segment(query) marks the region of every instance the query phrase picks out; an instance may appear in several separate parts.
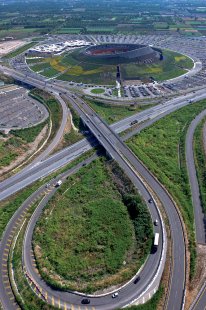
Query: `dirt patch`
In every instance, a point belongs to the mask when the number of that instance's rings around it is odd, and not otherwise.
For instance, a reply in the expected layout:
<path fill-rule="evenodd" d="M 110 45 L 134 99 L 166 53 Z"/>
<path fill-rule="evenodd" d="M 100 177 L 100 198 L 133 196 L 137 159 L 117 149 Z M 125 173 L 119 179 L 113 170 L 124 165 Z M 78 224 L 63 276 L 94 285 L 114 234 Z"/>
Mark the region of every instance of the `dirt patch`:
<path fill-rule="evenodd" d="M 39 146 L 44 140 L 46 136 L 48 129 L 48 125 L 45 125 L 44 127 L 36 138 L 34 142 L 28 144 L 22 147 L 22 146 L 18 148 L 15 148 L 15 151 L 18 155 L 19 153 L 18 157 L 7 166 L 1 168 L 0 171 L 0 180 L 2 180 L 4 175 L 5 178 L 5 174 L 9 172 L 20 165 L 23 162 L 37 150 Z"/>
<path fill-rule="evenodd" d="M 193 301 L 194 300 L 203 284 L 206 280 L 206 246 L 204 245 L 197 245 L 197 261 L 196 272 L 194 277 L 189 286 L 188 291 L 186 297 L 185 310 L 189 309 L 190 306 Z"/>
<path fill-rule="evenodd" d="M 13 41 L 6 41 L 2 43 L 0 43 L 0 56 L 1 56 L 5 55 L 22 46 L 25 45 L 26 42 L 21 40 L 15 40 Z"/>

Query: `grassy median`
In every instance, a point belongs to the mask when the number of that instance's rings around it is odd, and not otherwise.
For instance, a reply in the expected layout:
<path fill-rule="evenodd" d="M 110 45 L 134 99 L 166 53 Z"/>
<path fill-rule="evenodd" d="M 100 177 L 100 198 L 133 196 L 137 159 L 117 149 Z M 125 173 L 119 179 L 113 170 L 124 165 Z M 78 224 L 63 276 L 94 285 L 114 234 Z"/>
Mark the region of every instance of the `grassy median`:
<path fill-rule="evenodd" d="M 169 191 L 178 205 L 182 214 L 187 228 L 190 245 L 191 263 L 190 276 L 194 276 L 196 258 L 193 211 L 190 188 L 189 183 L 185 158 L 185 140 L 188 127 L 191 122 L 202 110 L 206 108 L 206 101 L 204 100 L 183 108 L 165 117 L 129 140 L 128 145 L 132 150 L 146 165 L 157 177 L 160 181 Z"/>
<path fill-rule="evenodd" d="M 85 99 L 85 100 L 91 107 L 96 112 L 108 123 L 110 124 L 118 121 L 127 117 L 134 115 L 134 114 L 142 111 L 151 107 L 155 105 L 156 104 L 143 104 L 133 105 L 135 104 L 127 105 L 118 105 L 105 103 L 100 101 L 101 100 L 89 99 Z"/>

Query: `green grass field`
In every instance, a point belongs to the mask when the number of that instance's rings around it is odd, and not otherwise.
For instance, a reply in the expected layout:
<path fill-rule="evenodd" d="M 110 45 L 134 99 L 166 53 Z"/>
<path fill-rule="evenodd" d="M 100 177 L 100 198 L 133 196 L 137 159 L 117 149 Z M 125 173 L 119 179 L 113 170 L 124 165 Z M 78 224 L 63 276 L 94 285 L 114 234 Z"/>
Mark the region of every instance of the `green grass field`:
<path fill-rule="evenodd" d="M 54 137 L 61 123 L 62 115 L 62 110 L 60 105 L 56 99 L 49 94 L 39 89 L 33 89 L 29 94 L 35 99 L 39 101 L 45 105 L 49 111 L 50 115 L 50 118 L 52 126 L 50 137 L 48 142 L 50 142 Z"/>
<path fill-rule="evenodd" d="M 132 138 L 128 141 L 128 145 L 132 150 L 158 178 L 162 184 L 164 184 L 171 194 L 177 203 L 183 216 L 187 229 L 190 243 L 191 255 L 191 270 L 190 275 L 193 276 L 195 268 L 195 248 L 194 225 L 193 210 L 189 183 L 185 158 L 185 140 L 187 128 L 194 117 L 206 108 L 206 101 L 204 100 L 183 108 L 160 120 L 147 129 L 143 130 L 140 134 Z"/>
<path fill-rule="evenodd" d="M 60 28 L 62 29 L 58 29 L 55 33 L 60 34 L 77 34 L 81 33 L 82 29 L 83 28 Z"/>
<path fill-rule="evenodd" d="M 148 212 L 140 197 L 134 193 L 133 189 L 128 193 L 120 194 L 116 184 L 113 182 L 114 170 L 118 172 L 118 168 L 114 165 L 106 168 L 104 159 L 97 159 L 87 167 L 82 168 L 77 174 L 70 177 L 62 186 L 48 204 L 39 220 L 35 229 L 33 244 L 38 265 L 41 275 L 52 285 L 56 287 L 75 289 L 91 292 L 126 280 L 140 267 L 150 248 L 151 244 L 152 231 L 150 217 Z M 123 178 L 120 171 L 118 177 Z M 56 275 L 60 276 L 59 282 Z M 122 264 L 125 260 L 126 264 Z"/>
<path fill-rule="evenodd" d="M 0 140 L 0 168 L 7 166 L 14 160 L 18 157 L 18 154 L 16 150 L 15 152 L 15 146 L 17 145 L 19 146 L 23 143 L 18 139 L 16 139 L 11 137 L 5 142 Z"/>
<path fill-rule="evenodd" d="M 116 75 L 116 65 L 119 63 L 114 63 L 114 60 L 107 60 L 103 62 L 97 59 L 91 59 L 81 54 L 82 49 L 78 49 L 70 53 L 60 56 L 45 59 L 38 64 L 31 65 L 31 70 L 38 71 L 45 70 L 40 74 L 42 74 L 48 77 L 52 77 L 60 73 L 58 77 L 59 80 L 71 81 L 97 85 L 115 85 Z M 191 59 L 181 54 L 166 50 L 163 51 L 164 58 L 162 61 L 149 65 L 142 65 L 134 63 L 122 63 L 121 68 L 122 78 L 127 80 L 132 79 L 149 79 L 150 77 L 160 81 L 176 77 L 185 73 L 194 66 Z"/>
<path fill-rule="evenodd" d="M 122 75 L 124 79 L 136 79 L 134 78 L 143 79 L 147 79 L 151 77 L 157 81 L 161 81 L 173 78 L 183 74 L 187 72 L 187 69 L 191 69 L 193 66 L 193 61 L 186 56 L 168 50 L 164 50 L 163 55 L 164 59 L 156 63 L 148 65 L 129 64 L 121 65 L 121 69 Z"/>
<path fill-rule="evenodd" d="M 203 140 L 203 129 L 206 119 L 203 119 L 199 125 L 197 127 L 194 134 L 194 139 L 193 143 L 194 147 L 194 153 L 197 175 L 199 186 L 201 203 L 205 214 L 206 214 L 206 169 L 205 171 L 206 163 L 206 157 Z"/>
<path fill-rule="evenodd" d="M 11 218 L 15 212 L 28 197 L 43 184 L 48 182 L 53 178 L 78 164 L 80 162 L 92 155 L 95 152 L 92 150 L 84 154 L 64 167 L 53 173 L 49 176 L 43 179 L 38 181 L 33 184 L 28 186 L 24 189 L 2 201 L 0 201 L 0 240 L 6 226 Z"/>
<path fill-rule="evenodd" d="M 38 72 L 44 70 L 48 68 L 51 68 L 49 63 L 45 63 L 44 62 L 36 64 L 35 64 L 30 67 L 34 72 Z"/>
<path fill-rule="evenodd" d="M 86 28 L 88 33 L 110 33 L 114 32 L 115 28 L 116 27 L 108 26 L 109 27 L 105 26 L 101 27 L 102 26 L 90 26 Z"/>
<path fill-rule="evenodd" d="M 10 133 L 15 136 L 21 138 L 24 142 L 29 143 L 33 142 L 38 135 L 46 124 L 46 123 L 48 123 L 47 121 L 37 125 L 30 128 L 15 130 L 11 130 Z"/>
<path fill-rule="evenodd" d="M 95 88 L 91 90 L 91 93 L 96 94 L 102 94 L 106 91 L 104 89 L 100 88 Z"/>
<path fill-rule="evenodd" d="M 114 105 L 101 102 L 101 101 L 89 99 L 85 99 L 90 106 L 107 122 L 110 124 L 118 121 L 126 117 L 128 117 L 134 114 L 150 107 L 154 105 L 140 105 L 134 106 L 124 105 L 126 106 L 120 105 Z"/>
<path fill-rule="evenodd" d="M 26 152 L 27 150 L 28 152 L 28 143 L 29 143 L 33 142 L 46 124 L 47 122 L 43 123 L 33 127 L 24 129 L 16 130 L 11 130 L 8 136 L 6 136 L 8 140 L 4 140 L 0 138 L 0 168 L 6 167 L 7 166 L 13 162 L 16 158 L 22 154 L 22 151 Z"/>
<path fill-rule="evenodd" d="M 27 58 L 26 61 L 28 65 L 32 64 L 31 65 L 43 62 L 44 60 L 44 58 Z"/>

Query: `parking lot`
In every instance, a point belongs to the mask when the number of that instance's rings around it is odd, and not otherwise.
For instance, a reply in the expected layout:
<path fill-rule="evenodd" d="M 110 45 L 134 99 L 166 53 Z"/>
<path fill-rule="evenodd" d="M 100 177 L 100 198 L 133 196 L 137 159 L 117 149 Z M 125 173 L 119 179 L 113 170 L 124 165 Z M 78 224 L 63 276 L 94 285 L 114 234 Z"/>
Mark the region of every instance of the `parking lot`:
<path fill-rule="evenodd" d="M 42 122 L 48 118 L 49 114 L 45 106 L 40 103 L 29 96 L 28 95 L 28 90 L 22 87 L 12 86 L 7 87 L 0 87 L 0 93 L 1 97 L 0 106 L 0 128 L 3 129 L 10 129 L 10 128 L 14 129 L 25 128 L 30 127 Z"/>
<path fill-rule="evenodd" d="M 194 68 L 182 76 L 162 82 L 145 84 L 136 84 L 128 85 L 127 83 L 123 83 L 123 94 L 124 98 L 132 99 L 133 98 L 150 98 L 162 95 L 165 95 L 190 90 L 194 90 L 204 86 L 206 81 L 206 38 L 202 37 L 186 37 L 176 34 L 171 36 L 163 35 L 88 35 L 51 35 L 43 42 L 48 43 L 58 42 L 60 40 L 72 40 L 79 39 L 85 40 L 94 44 L 103 43 L 131 43 L 155 46 L 156 48 L 169 49 L 184 54 L 192 58 L 195 63 Z M 30 70 L 25 61 L 25 56 L 22 54 L 11 60 L 11 65 L 16 69 L 21 71 L 29 76 L 37 76 L 37 73 Z M 85 89 L 89 86 L 81 83 L 80 83 L 61 81 L 62 85 L 70 86 Z M 112 90 L 106 90 L 107 96 L 112 96 Z M 45 78 L 38 74 L 38 78 L 44 80 Z M 50 82 L 53 80 L 50 77 Z"/>

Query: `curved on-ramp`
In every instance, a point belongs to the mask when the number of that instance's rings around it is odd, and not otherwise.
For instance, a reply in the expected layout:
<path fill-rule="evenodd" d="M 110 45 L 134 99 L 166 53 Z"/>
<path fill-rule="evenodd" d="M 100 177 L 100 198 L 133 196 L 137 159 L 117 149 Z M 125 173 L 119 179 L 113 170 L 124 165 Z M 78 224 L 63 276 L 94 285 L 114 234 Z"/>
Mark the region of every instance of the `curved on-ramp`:
<path fill-rule="evenodd" d="M 54 194 L 57 189 L 54 186 L 54 180 L 47 189 L 43 186 L 30 196 L 25 202 L 17 211 L 11 220 L 5 231 L 0 248 L 3 254 L 5 251 L 5 247 L 10 237 L 13 230 L 22 220 L 26 211 L 34 200 L 40 199 L 40 197 L 46 190 L 47 192 L 46 196 L 44 196 L 39 205 L 32 216 L 25 234 L 23 258 L 24 270 L 29 281 L 32 282 L 33 286 L 39 295 L 41 292 L 41 297 L 49 303 L 64 309 L 78 309 L 81 304 L 82 296 L 81 294 L 72 293 L 53 290 L 41 279 L 34 269 L 31 254 L 31 242 L 33 230 L 36 222 L 49 198 Z M 153 288 L 157 289 L 163 271 L 165 256 L 162 262 L 163 263 L 162 270 L 158 270 L 160 259 L 162 255 L 163 238 L 160 233 L 160 246 L 155 254 L 151 254 L 144 267 L 141 272 L 141 279 L 136 285 L 132 281 L 121 289 L 120 297 L 116 300 L 112 299 L 110 294 L 105 296 L 95 297 L 92 298 L 92 305 L 87 309 L 113 309 L 117 306 L 124 306 L 133 300 L 144 291 L 155 276 L 157 269 L 159 272 L 157 282 Z M 0 295 L 4 309 L 9 310 L 17 309 L 17 305 L 11 302 L 10 298 L 14 299 L 11 285 L 4 283 L 3 278 L 2 269 L 0 269 Z M 71 169 L 62 175 L 60 179 L 64 179 L 82 167 L 82 162 L 75 167 Z M 153 220 L 157 218 L 161 224 L 161 220 L 157 209 L 156 212 L 153 203 L 149 204 Z M 145 187 L 143 194 L 146 200 L 151 197 L 150 194 Z M 83 162 L 87 164 L 97 157 L 93 156 Z M 165 243 L 164 256 L 166 255 L 166 245 Z M 4 258 L 0 256 L 0 261 Z"/>
<path fill-rule="evenodd" d="M 203 211 L 201 202 L 200 197 L 199 186 L 197 177 L 196 172 L 195 161 L 194 156 L 193 145 L 194 133 L 196 128 L 203 118 L 206 117 L 206 110 L 204 110 L 192 121 L 188 129 L 186 137 L 186 160 L 189 178 L 191 190 L 193 206 L 195 222 L 196 237 L 197 243 L 204 244 L 206 244 L 206 220 L 205 215 Z"/>

